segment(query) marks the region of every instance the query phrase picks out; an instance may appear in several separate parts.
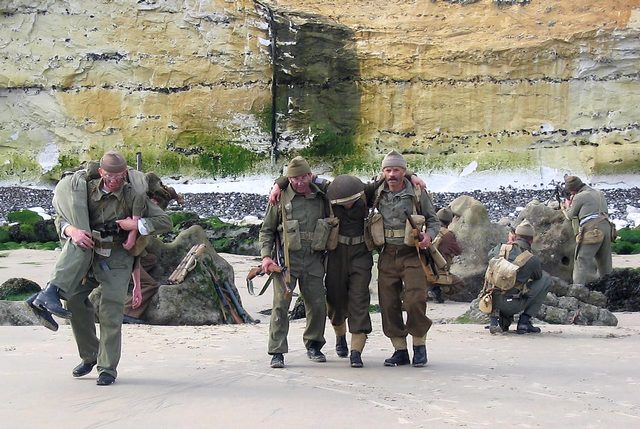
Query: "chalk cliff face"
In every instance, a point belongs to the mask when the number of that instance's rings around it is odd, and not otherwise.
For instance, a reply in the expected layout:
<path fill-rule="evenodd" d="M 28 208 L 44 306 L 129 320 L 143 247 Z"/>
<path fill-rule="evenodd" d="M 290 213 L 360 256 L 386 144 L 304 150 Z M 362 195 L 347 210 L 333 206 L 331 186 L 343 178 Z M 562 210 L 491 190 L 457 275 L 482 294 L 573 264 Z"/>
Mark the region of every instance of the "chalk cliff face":
<path fill-rule="evenodd" d="M 462 167 L 475 160 L 480 168 L 537 167 L 543 165 L 577 171 L 604 173 L 635 170 L 640 164 L 638 119 L 640 111 L 640 0 L 511 1 L 487 0 L 474 1 L 230 0 L 186 1 L 171 0 L 101 1 L 10 0 L 0 3 L 0 172 L 0 179 L 15 175 L 30 179 L 55 166 L 51 174 L 114 146 L 124 151 L 132 161 L 134 152 L 142 150 L 146 168 L 169 174 L 231 175 L 266 170 L 276 156 L 299 151 L 340 171 L 355 168 L 371 170 L 389 148 L 401 149 L 415 168 Z"/>

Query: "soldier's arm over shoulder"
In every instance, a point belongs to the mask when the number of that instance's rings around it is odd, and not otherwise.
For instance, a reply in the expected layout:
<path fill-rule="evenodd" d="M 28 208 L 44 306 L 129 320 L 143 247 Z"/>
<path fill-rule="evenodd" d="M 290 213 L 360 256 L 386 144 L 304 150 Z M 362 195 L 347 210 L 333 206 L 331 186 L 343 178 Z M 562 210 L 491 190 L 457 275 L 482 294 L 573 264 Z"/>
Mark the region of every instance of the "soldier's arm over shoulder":
<path fill-rule="evenodd" d="M 422 214 L 425 218 L 425 223 L 427 232 L 430 236 L 432 240 L 436 237 L 440 229 L 441 224 L 438 218 L 432 201 L 430 195 L 425 191 L 420 192 L 420 202 Z"/>
<path fill-rule="evenodd" d="M 268 205 L 262 225 L 259 234 L 259 238 L 261 257 L 271 256 L 278 227 L 279 220 L 278 213 L 279 207 L 277 206 Z"/>
<path fill-rule="evenodd" d="M 146 212 L 141 220 L 150 234 L 161 234 L 170 231 L 173 225 L 171 219 L 165 211 L 146 197 Z"/>

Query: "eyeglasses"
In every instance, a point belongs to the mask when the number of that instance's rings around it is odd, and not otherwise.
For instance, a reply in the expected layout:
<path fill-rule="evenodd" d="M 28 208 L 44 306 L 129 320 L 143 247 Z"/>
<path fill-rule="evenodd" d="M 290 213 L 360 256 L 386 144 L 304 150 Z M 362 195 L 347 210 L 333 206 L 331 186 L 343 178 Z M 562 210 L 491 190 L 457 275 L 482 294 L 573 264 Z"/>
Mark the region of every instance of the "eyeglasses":
<path fill-rule="evenodd" d="M 106 173 L 102 174 L 102 178 L 105 180 L 112 181 L 123 181 L 126 177 L 127 173 L 126 171 L 122 173 L 112 174 Z"/>

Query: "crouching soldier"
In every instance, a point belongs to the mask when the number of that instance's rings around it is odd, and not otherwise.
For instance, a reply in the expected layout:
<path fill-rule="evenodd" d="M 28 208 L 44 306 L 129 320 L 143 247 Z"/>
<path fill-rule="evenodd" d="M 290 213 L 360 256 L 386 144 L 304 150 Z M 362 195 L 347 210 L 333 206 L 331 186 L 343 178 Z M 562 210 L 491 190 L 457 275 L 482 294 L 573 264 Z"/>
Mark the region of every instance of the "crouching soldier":
<path fill-rule="evenodd" d="M 539 333 L 541 329 L 532 325 L 531 318 L 537 315 L 543 303 L 551 284 L 550 276 L 542 271 L 540 258 L 530 252 L 535 233 L 533 226 L 526 219 L 515 228 L 515 239 L 512 243 L 502 244 L 494 248 L 490 253 L 491 260 L 486 274 L 484 294 L 490 294 L 491 310 L 490 324 L 489 329 L 492 334 L 508 331 L 514 315 L 521 312 L 517 326 L 516 334 Z M 505 273 L 511 273 L 511 280 L 505 280 L 510 277 Z"/>

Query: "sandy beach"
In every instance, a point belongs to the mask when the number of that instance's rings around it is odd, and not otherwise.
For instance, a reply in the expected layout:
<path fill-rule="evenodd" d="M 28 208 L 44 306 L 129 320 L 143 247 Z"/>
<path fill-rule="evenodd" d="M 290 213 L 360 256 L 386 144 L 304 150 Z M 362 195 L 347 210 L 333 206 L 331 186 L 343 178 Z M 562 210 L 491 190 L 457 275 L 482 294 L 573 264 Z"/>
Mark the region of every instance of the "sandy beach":
<path fill-rule="evenodd" d="M 436 428 L 504 426 L 526 428 L 640 428 L 640 313 L 616 313 L 620 324 L 616 327 L 541 325 L 543 334 L 521 336 L 511 333 L 492 337 L 482 326 L 445 323 L 468 309 L 468 303 L 429 304 L 428 313 L 435 322 L 428 336 L 429 364 L 423 368 L 404 367 L 388 368 L 381 363 L 393 350 L 381 331 L 380 314 L 372 314 L 374 328 L 363 354 L 364 369 L 349 368 L 348 360 L 335 356 L 333 331 L 327 322 L 327 363 L 317 364 L 307 359 L 302 341 L 304 320 L 292 321 L 285 369 L 271 369 L 266 351 L 269 318 L 258 312 L 270 307 L 271 296 L 255 297 L 247 295 L 244 279 L 249 268 L 257 263 L 257 258 L 224 254 L 225 258 L 234 266 L 237 286 L 249 313 L 263 322 L 258 324 L 187 327 L 124 325 L 123 353 L 116 384 L 108 387 L 95 386 L 96 373 L 75 380 L 70 371 L 79 361 L 69 325 L 62 325 L 56 334 L 40 326 L 22 327 L 0 326 L 0 411 L 3 417 L 2 428 L 221 428 L 356 428 L 401 427 Z M 44 286 L 57 252 L 18 250 L 6 252 L 0 260 L 0 283 L 11 277 L 26 277 Z M 615 266 L 639 266 L 637 257 L 616 257 Z"/>

